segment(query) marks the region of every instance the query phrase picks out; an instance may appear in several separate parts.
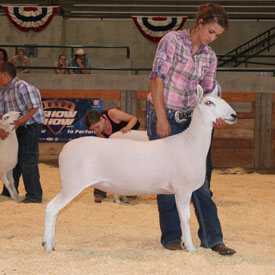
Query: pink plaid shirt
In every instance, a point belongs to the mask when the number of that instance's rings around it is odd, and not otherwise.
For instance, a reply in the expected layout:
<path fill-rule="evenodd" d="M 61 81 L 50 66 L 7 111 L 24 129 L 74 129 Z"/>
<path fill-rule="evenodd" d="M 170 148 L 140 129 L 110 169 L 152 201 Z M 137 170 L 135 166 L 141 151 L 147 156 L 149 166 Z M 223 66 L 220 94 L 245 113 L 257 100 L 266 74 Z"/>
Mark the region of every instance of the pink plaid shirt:
<path fill-rule="evenodd" d="M 149 79 L 154 79 L 157 75 L 163 79 L 164 91 L 164 97 L 165 107 L 169 109 L 189 111 L 194 109 L 196 102 L 196 89 L 197 83 L 201 85 L 205 93 L 211 92 L 218 83 L 215 80 L 216 76 L 217 58 L 213 50 L 208 46 L 202 45 L 198 52 L 192 57 L 193 48 L 190 33 L 190 29 L 186 30 L 172 31 L 165 35 L 159 43 L 153 64 L 152 70 Z M 148 99 L 152 104 L 152 98 L 151 93 L 148 95 Z M 219 86 L 219 95 L 221 90 Z"/>

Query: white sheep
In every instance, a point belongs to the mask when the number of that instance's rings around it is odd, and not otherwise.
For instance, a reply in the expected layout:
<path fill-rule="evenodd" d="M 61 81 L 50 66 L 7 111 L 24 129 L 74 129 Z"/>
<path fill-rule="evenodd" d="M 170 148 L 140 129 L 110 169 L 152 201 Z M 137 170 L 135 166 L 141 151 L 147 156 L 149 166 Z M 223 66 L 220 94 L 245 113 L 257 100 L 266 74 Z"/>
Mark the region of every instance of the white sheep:
<path fill-rule="evenodd" d="M 0 177 L 3 182 L 5 186 L 8 190 L 12 199 L 16 200 L 18 197 L 18 193 L 15 187 L 14 183 L 13 174 L 13 170 L 17 163 L 18 159 L 18 142 L 15 130 L 14 129 L 14 125 L 11 124 L 20 117 L 20 112 L 15 111 L 11 111 L 3 115 L 0 121 L 0 128 L 9 133 L 8 137 L 4 140 L 0 139 Z"/>
<path fill-rule="evenodd" d="M 206 158 L 210 145 L 213 123 L 218 117 L 223 119 L 229 124 L 236 122 L 236 112 L 220 97 L 208 95 L 203 97 L 202 87 L 198 86 L 197 105 L 194 110 L 189 128 L 182 133 L 157 140 L 146 142 L 124 139 L 101 139 L 94 137 L 84 137 L 70 141 L 64 147 L 59 157 L 59 163 L 62 188 L 59 194 L 47 204 L 45 212 L 44 237 L 43 244 L 46 251 L 54 250 L 54 237 L 56 218 L 59 211 L 88 186 L 92 186 L 101 190 L 115 194 L 129 195 L 162 194 L 175 194 L 177 207 L 181 223 L 182 235 L 182 241 L 187 251 L 194 252 L 195 248 L 192 242 L 190 230 L 190 202 L 192 193 L 203 185 L 206 172 Z"/>
<path fill-rule="evenodd" d="M 149 141 L 148 136 L 146 131 L 138 130 L 132 130 L 126 133 L 123 133 L 120 131 L 114 133 L 108 138 L 124 139 L 128 139 L 140 141 Z M 118 204 L 121 204 L 121 202 L 125 203 L 129 203 L 128 198 L 125 196 L 119 196 L 115 194 L 113 194 L 114 202 Z"/>

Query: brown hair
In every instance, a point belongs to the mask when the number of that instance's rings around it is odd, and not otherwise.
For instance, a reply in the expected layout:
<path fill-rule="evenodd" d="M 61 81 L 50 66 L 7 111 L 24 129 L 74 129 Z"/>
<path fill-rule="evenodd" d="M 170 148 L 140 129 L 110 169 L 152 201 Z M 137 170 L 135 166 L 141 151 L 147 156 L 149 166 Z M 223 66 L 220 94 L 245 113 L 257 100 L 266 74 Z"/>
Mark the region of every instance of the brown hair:
<path fill-rule="evenodd" d="M 0 64 L 0 71 L 1 73 L 6 72 L 13 78 L 16 76 L 16 67 L 14 66 L 15 65 L 9 62 L 2 62 L 4 63 Z"/>
<path fill-rule="evenodd" d="M 18 50 L 17 48 L 17 54 L 21 51 L 25 56 L 25 50 L 23 48 L 19 48 Z"/>
<path fill-rule="evenodd" d="M 90 128 L 90 126 L 100 121 L 100 117 L 101 117 L 103 112 L 99 112 L 95 110 L 89 110 L 84 116 L 84 122 L 87 128 Z"/>
<path fill-rule="evenodd" d="M 229 28 L 228 17 L 227 13 L 223 7 L 219 5 L 211 3 L 207 3 L 199 6 L 197 15 L 196 20 L 196 26 L 200 25 L 199 24 L 199 20 L 201 19 L 203 20 L 204 24 L 215 23 L 216 23 L 222 27 L 226 30 Z"/>
<path fill-rule="evenodd" d="M 6 50 L 2 48 L 0 48 L 0 52 L 4 53 L 3 54 L 3 60 L 5 63 L 8 59 L 8 55 Z"/>
<path fill-rule="evenodd" d="M 66 60 L 66 55 L 64 54 L 60 54 L 58 58 L 59 61 L 61 57 L 64 56 Z"/>

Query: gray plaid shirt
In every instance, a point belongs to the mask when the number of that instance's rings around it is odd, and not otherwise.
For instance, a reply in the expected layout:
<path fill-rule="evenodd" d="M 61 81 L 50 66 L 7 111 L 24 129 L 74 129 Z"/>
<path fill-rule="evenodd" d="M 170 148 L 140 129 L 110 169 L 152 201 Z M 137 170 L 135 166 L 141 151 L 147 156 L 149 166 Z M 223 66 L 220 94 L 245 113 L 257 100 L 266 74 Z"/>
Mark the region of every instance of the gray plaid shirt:
<path fill-rule="evenodd" d="M 37 112 L 27 121 L 26 125 L 32 124 L 36 122 L 40 124 L 43 124 L 45 120 L 41 99 L 40 92 L 37 88 L 30 84 L 26 82 L 15 77 L 9 84 L 0 91 L 0 116 L 10 111 L 20 111 L 24 117 L 30 108 L 38 108 Z"/>

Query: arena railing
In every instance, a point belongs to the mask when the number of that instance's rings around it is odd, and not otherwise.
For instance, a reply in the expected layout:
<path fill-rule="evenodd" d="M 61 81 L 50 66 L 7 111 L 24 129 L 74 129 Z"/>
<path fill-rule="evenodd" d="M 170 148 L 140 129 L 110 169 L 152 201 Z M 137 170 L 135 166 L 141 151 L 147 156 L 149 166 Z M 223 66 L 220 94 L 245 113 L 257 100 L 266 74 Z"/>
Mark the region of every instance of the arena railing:
<path fill-rule="evenodd" d="M 71 49 L 71 56 L 75 55 L 74 54 L 74 50 L 78 48 L 93 49 L 125 49 L 126 51 L 126 58 L 129 59 L 130 57 L 130 50 L 129 46 L 95 46 L 89 45 L 91 46 L 77 45 L 34 45 L 25 44 L 23 45 L 17 45 L 13 44 L 13 45 L 8 44 L 8 45 L 3 44 L 1 45 L 0 46 L 2 48 L 15 48 L 15 53 L 16 53 L 18 48 L 56 48 Z"/>
<path fill-rule="evenodd" d="M 87 67 L 83 68 L 77 67 L 68 67 L 67 69 L 71 70 L 78 69 L 76 70 L 81 70 L 100 71 L 98 70 L 107 71 L 128 71 L 133 72 L 137 75 L 142 71 L 150 72 L 152 68 L 114 68 L 94 67 Z M 263 73 L 262 77 L 263 76 L 266 76 L 265 73 L 272 73 L 273 77 L 275 77 L 275 67 L 274 69 L 266 68 L 217 68 L 218 73 L 219 72 L 256 72 Z M 30 66 L 27 68 L 31 70 L 34 69 L 46 69 L 53 70 L 60 69 L 64 69 L 64 67 L 34 66 Z M 27 67 L 22 67 L 18 66 L 17 68 L 25 68 Z"/>
<path fill-rule="evenodd" d="M 262 59 L 262 60 L 267 58 L 269 60 L 274 60 L 275 56 L 275 55 L 253 55 L 255 56 L 249 55 L 244 55 L 238 56 L 233 54 L 231 55 L 227 55 L 217 54 L 217 55 L 219 62 L 220 62 L 224 61 L 223 57 L 227 57 L 231 58 L 231 61 L 229 62 L 243 62 L 241 63 L 245 65 L 245 67 L 248 67 L 249 64 L 254 65 L 273 66 L 275 67 L 275 63 L 262 62 L 254 61 L 250 61 L 247 59 Z"/>

